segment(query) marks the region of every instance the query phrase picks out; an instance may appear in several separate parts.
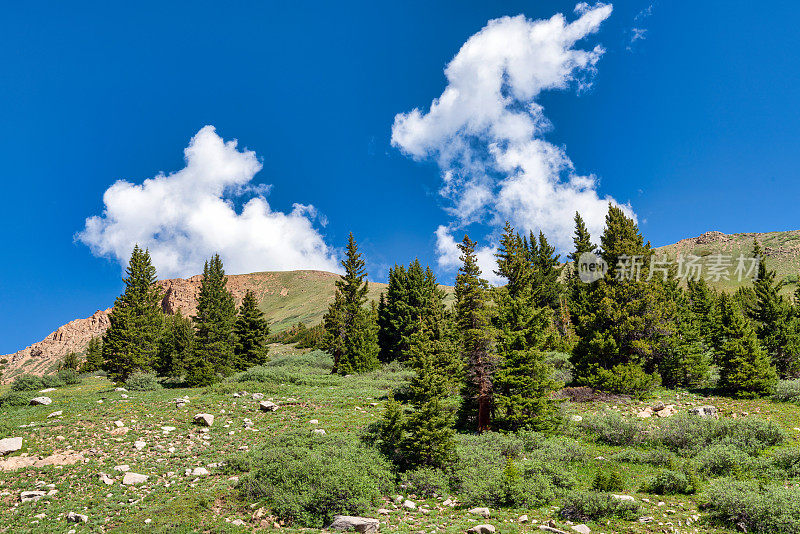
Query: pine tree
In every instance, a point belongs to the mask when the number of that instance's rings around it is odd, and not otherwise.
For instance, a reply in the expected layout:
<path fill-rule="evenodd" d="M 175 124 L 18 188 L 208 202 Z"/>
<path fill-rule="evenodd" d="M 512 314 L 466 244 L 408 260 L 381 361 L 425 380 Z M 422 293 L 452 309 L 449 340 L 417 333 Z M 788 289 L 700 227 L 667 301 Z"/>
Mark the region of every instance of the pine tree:
<path fill-rule="evenodd" d="M 368 371 L 378 366 L 378 326 L 377 309 L 364 309 L 367 299 L 368 285 L 364 261 L 351 232 L 346 252 L 346 258 L 342 262 L 345 273 L 336 283 L 336 295 L 323 320 L 326 332 L 324 344 L 326 348 L 334 357 L 334 373 L 345 374 L 358 373 Z"/>
<path fill-rule="evenodd" d="M 717 359 L 720 369 L 719 387 L 738 397 L 755 397 L 770 394 L 777 380 L 777 374 L 766 353 L 759 344 L 755 331 L 743 314 L 734 300 L 725 296 L 721 302 L 721 313 L 723 329 L 723 341 Z"/>
<path fill-rule="evenodd" d="M 103 337 L 102 345 L 104 368 L 112 380 L 123 381 L 135 371 L 152 371 L 156 362 L 156 357 L 163 324 L 163 314 L 161 310 L 162 291 L 156 283 L 156 272 L 147 250 L 142 250 L 136 245 L 133 250 L 124 281 L 126 287 L 124 293 L 116 299 L 114 307 L 109 315 L 110 324 Z"/>
<path fill-rule="evenodd" d="M 103 366 L 103 360 L 102 341 L 100 337 L 92 337 L 89 342 L 86 349 L 86 357 L 81 368 L 81 372 L 89 373 L 101 370 Z"/>
<path fill-rule="evenodd" d="M 529 254 L 533 269 L 533 278 L 532 282 L 534 302 L 537 307 L 547 307 L 557 312 L 560 308 L 560 298 L 562 291 L 560 279 L 562 266 L 559 261 L 560 255 L 555 254 L 555 248 L 549 244 L 544 234 L 540 231 L 537 245 L 530 247 Z M 532 232 L 530 238 L 530 244 L 535 243 Z"/>
<path fill-rule="evenodd" d="M 234 351 L 236 340 L 234 329 L 236 318 L 236 308 L 234 298 L 227 288 L 227 281 L 222 262 L 217 253 L 205 264 L 198 298 L 197 313 L 194 319 L 196 338 L 195 350 L 187 369 L 187 383 L 193 386 L 208 385 L 218 380 L 220 376 L 229 376 L 235 369 L 235 355 Z"/>
<path fill-rule="evenodd" d="M 615 277 L 618 262 L 624 256 L 640 256 L 645 265 L 652 252 L 649 240 L 646 244 L 634 220 L 626 216 L 622 209 L 609 203 L 609 209 L 605 221 L 605 228 L 601 238 L 601 256 L 608 265 L 610 279 Z"/>
<path fill-rule="evenodd" d="M 461 334 L 461 353 L 466 365 L 467 376 L 462 393 L 462 402 L 460 419 L 463 424 L 484 432 L 490 428 L 491 420 L 493 389 L 492 377 L 496 366 L 496 359 L 493 349 L 494 334 L 491 324 L 490 309 L 488 305 L 488 283 L 482 278 L 475 253 L 476 243 L 465 236 L 462 243 L 458 245 L 461 252 L 461 267 L 456 278 L 455 290 L 456 298 L 456 324 Z"/>
<path fill-rule="evenodd" d="M 597 246 L 591 242 L 591 236 L 580 214 L 576 211 L 574 218 L 575 224 L 575 229 L 573 239 L 574 247 L 574 251 L 569 255 L 569 259 L 576 265 L 581 255 L 586 252 L 593 252 L 596 250 Z"/>
<path fill-rule="evenodd" d="M 268 359 L 268 346 L 269 326 L 262 311 L 258 307 L 258 301 L 253 291 L 247 291 L 238 310 L 238 315 L 235 325 L 235 332 L 237 341 L 235 350 L 237 367 L 238 370 L 244 370 L 250 367 L 264 364 Z"/>
<path fill-rule="evenodd" d="M 157 371 L 160 376 L 169 377 L 181 377 L 192 359 L 195 346 L 195 340 L 194 327 L 191 319 L 183 315 L 179 308 L 175 314 L 167 317 L 164 330 L 159 349 Z"/>

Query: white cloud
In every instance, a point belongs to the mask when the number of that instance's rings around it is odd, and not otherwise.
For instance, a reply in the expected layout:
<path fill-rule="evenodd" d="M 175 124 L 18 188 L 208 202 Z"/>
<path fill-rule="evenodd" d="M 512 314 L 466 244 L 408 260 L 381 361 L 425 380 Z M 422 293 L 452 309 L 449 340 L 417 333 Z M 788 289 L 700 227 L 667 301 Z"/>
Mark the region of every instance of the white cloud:
<path fill-rule="evenodd" d="M 312 205 L 295 204 L 289 214 L 272 210 L 264 197 L 269 187 L 250 183 L 262 167 L 254 152 L 237 149 L 237 140 L 224 142 L 212 126 L 205 126 L 193 138 L 184 152 L 186 167 L 169 175 L 160 174 L 139 185 L 120 180 L 106 190 L 103 197 L 105 208 L 102 215 L 87 218 L 84 229 L 75 236 L 91 248 L 95 255 L 112 257 L 125 266 L 135 244 L 148 248 L 160 277 L 184 277 L 202 272 L 203 262 L 215 253 L 219 253 L 229 274 L 274 270 L 307 269 L 339 270 L 335 256 L 315 227 L 316 211 Z M 237 213 L 232 199 L 250 197 Z"/>
<path fill-rule="evenodd" d="M 576 5 L 577 19 L 569 23 L 561 13 L 546 20 L 531 21 L 522 15 L 491 20 L 482 30 L 469 38 L 445 69 L 447 84 L 441 96 L 433 100 L 427 112 L 418 109 L 396 115 L 392 130 L 392 144 L 416 160 L 435 158 L 442 172 L 441 195 L 451 202 L 447 210 L 452 218 L 450 223 L 436 231 L 441 267 L 455 267 L 459 261 L 452 232 L 474 223 L 485 224 L 491 240 L 507 218 L 522 232 L 542 230 L 561 252 L 570 251 L 574 212 L 579 210 L 595 237 L 602 229 L 608 202 L 619 204 L 613 198 L 598 194 L 596 176 L 578 174 L 564 149 L 546 141 L 543 136 L 553 127 L 536 99 L 543 91 L 574 88 L 580 91 L 589 87 L 598 62 L 605 50 L 599 45 L 587 50 L 575 48 L 577 42 L 596 32 L 612 11 L 612 5 Z M 484 257 L 490 257 L 493 246 L 482 250 Z"/>

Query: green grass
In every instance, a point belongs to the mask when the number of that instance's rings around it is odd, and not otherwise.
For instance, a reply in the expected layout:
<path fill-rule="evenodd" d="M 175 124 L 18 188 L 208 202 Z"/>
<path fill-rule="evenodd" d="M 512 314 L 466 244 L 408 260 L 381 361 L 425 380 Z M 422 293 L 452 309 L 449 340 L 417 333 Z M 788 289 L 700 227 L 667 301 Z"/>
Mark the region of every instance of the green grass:
<path fill-rule="evenodd" d="M 50 406 L 0 408 L 0 437 L 23 436 L 23 454 L 43 456 L 69 450 L 81 453 L 86 460 L 73 465 L 0 471 L 0 532 L 119 532 L 249 532 L 258 527 L 271 528 L 277 520 L 262 500 L 245 500 L 231 476 L 245 476 L 219 464 L 255 452 L 263 445 L 292 432 L 310 433 L 312 428 L 324 428 L 330 437 L 357 440 L 380 415 L 388 394 L 408 377 L 408 373 L 395 366 L 360 376 L 343 377 L 329 374 L 330 359 L 322 353 L 306 354 L 282 346 L 285 355 L 274 355 L 269 365 L 207 389 L 172 389 L 119 393 L 107 379 L 91 377 L 78 385 L 61 387 L 48 395 L 54 400 Z M 663 453 L 664 449 L 645 440 L 629 446 L 610 445 L 599 440 L 580 423 L 572 422 L 568 416 L 603 417 L 612 412 L 629 421 L 646 405 L 659 399 L 685 412 L 691 405 L 714 404 L 726 418 L 764 418 L 775 422 L 787 433 L 787 442 L 755 455 L 753 468 L 740 476 L 773 482 L 784 457 L 800 445 L 800 406 L 765 399 L 741 401 L 725 398 L 706 398 L 696 393 L 660 390 L 650 400 L 616 404 L 594 403 L 564 405 L 566 425 L 554 434 L 525 434 L 518 437 L 495 434 L 478 438 L 459 434 L 460 453 L 474 459 L 478 478 L 491 467 L 480 458 L 496 459 L 492 449 L 512 456 L 519 469 L 549 477 L 556 473 L 573 487 L 556 491 L 556 498 L 538 507 L 493 508 L 489 520 L 469 514 L 466 499 L 452 490 L 437 496 L 408 495 L 401 487 L 386 495 L 378 506 L 392 511 L 381 518 L 383 532 L 464 532 L 477 521 L 494 524 L 500 533 L 539 532 L 536 522 L 553 520 L 561 530 L 571 531 L 559 508 L 566 497 L 589 491 L 598 473 L 617 472 L 623 485 L 617 493 L 634 496 L 643 516 L 653 516 L 654 522 L 645 524 L 612 516 L 588 522 L 593 532 L 642 533 L 668 530 L 667 522 L 688 531 L 732 533 L 730 529 L 710 523 L 709 511 L 699 508 L 700 495 L 714 483 L 714 479 L 701 479 L 697 495 L 653 495 L 639 491 L 673 462 L 669 469 L 681 470 L 690 457 Z M 123 487 L 114 466 L 127 463 L 133 471 L 151 476 L 143 486 Z M 36 488 L 37 481 L 53 485 L 58 492 L 35 503 L 19 503 L 19 493 Z M 251 393 L 261 393 L 282 406 L 275 412 L 261 413 Z M 195 413 L 214 413 L 214 425 L 206 435 L 191 421 Z M 397 492 L 430 512 L 405 511 L 392 501 Z M 90 516 L 87 525 L 68 524 L 63 515 L 72 511 Z M 198 478 L 184 475 L 185 470 L 205 465 L 212 475 Z M 665 419 L 653 418 L 641 421 L 652 436 Z M 117 479 L 111 487 L 101 483 L 96 474 L 106 472 Z M 116 419 L 130 429 L 125 435 L 112 435 Z M 173 399 L 186 396 L 191 404 L 176 409 Z M 303 529 L 286 523 L 281 530 L 297 533 Z M 459 500 L 455 507 L 442 504 L 448 496 Z M 141 452 L 132 446 L 139 439 L 148 444 Z M 254 430 L 244 429 L 244 419 L 252 419 Z M 523 513 L 532 521 L 523 524 L 516 521 Z M 64 412 L 61 418 L 46 417 L 59 409 Z M 244 528 L 230 525 L 236 519 L 246 522 Z M 481 487 L 472 486 L 472 494 L 481 495 Z M 165 435 L 162 426 L 177 428 Z M 233 397 L 244 389 L 249 395 Z"/>

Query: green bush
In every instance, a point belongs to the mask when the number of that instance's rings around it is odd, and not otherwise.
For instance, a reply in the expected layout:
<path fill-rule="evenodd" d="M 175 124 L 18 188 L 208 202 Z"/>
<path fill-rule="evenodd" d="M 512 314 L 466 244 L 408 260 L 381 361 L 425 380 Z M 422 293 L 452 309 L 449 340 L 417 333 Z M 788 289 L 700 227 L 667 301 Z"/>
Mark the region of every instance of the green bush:
<path fill-rule="evenodd" d="M 29 404 L 31 397 L 30 395 L 20 391 L 11 391 L 0 397 L 0 407 L 4 408 L 25 406 Z"/>
<path fill-rule="evenodd" d="M 11 385 L 11 391 L 34 391 L 43 389 L 42 382 L 42 378 L 37 376 L 27 374 L 25 375 L 21 375 L 14 380 Z"/>
<path fill-rule="evenodd" d="M 656 373 L 648 374 L 638 365 L 633 363 L 616 365 L 611 370 L 600 368 L 597 372 L 597 376 L 594 385 L 597 389 L 613 393 L 629 395 L 636 398 L 645 398 L 653 389 L 661 384 L 661 377 Z"/>
<path fill-rule="evenodd" d="M 641 437 L 642 425 L 637 421 L 629 419 L 623 417 L 617 412 L 612 411 L 603 416 L 595 417 L 587 417 L 584 421 L 583 426 L 595 434 L 598 440 L 611 445 L 622 446 L 631 445 Z"/>
<path fill-rule="evenodd" d="M 594 477 L 591 487 L 592 490 L 604 492 L 618 491 L 622 491 L 626 485 L 621 474 L 617 471 L 613 471 L 599 470 Z"/>
<path fill-rule="evenodd" d="M 691 494 L 695 493 L 697 484 L 693 476 L 681 471 L 669 470 L 662 470 L 657 474 L 646 482 L 641 489 L 642 492 L 663 495 L 686 494 Z"/>
<path fill-rule="evenodd" d="M 564 384 L 569 384 L 574 380 L 573 372 L 574 368 L 569 354 L 561 352 L 547 352 L 545 355 L 545 361 L 554 371 L 551 378 L 557 382 Z"/>
<path fill-rule="evenodd" d="M 783 476 L 786 478 L 795 478 L 800 477 L 800 448 L 796 448 L 785 449 L 778 452 L 774 457 L 769 459 L 769 464 L 783 472 Z"/>
<path fill-rule="evenodd" d="M 736 447 L 730 444 L 724 443 L 717 443 L 703 449 L 694 459 L 699 472 L 706 475 L 715 477 L 733 475 L 740 475 L 750 469 L 753 465 L 752 459 L 747 453 Z"/>
<path fill-rule="evenodd" d="M 440 469 L 429 467 L 421 467 L 414 470 L 405 472 L 401 479 L 401 487 L 405 492 L 427 498 L 431 498 L 437 495 L 443 495 L 449 492 L 449 485 L 448 476 Z"/>
<path fill-rule="evenodd" d="M 794 380 L 782 380 L 777 383 L 773 397 L 776 401 L 783 402 L 787 402 L 800 403 L 800 379 Z"/>
<path fill-rule="evenodd" d="M 616 499 L 605 493 L 583 492 L 576 492 L 567 496 L 562 504 L 560 513 L 563 518 L 574 521 L 597 521 L 605 518 L 616 517 L 625 520 L 632 521 L 638 518 L 640 511 L 638 503 L 625 500 Z"/>
<path fill-rule="evenodd" d="M 778 425 L 771 421 L 753 417 L 749 417 L 741 419 L 732 419 L 720 420 L 712 427 L 711 440 L 730 444 L 751 455 L 755 455 L 768 447 L 779 445 L 785 441 L 786 437 L 785 433 Z"/>
<path fill-rule="evenodd" d="M 708 510 L 713 521 L 740 531 L 764 533 L 787 534 L 800 534 L 800 489 L 796 488 L 789 489 L 779 486 L 761 486 L 755 483 L 726 479 L 716 481 L 701 495 L 700 502 L 703 507 Z"/>
<path fill-rule="evenodd" d="M 684 413 L 667 419 L 653 436 L 651 440 L 659 443 L 674 451 L 679 452 L 693 454 L 706 445 L 710 438 L 715 421 Z"/>
<path fill-rule="evenodd" d="M 41 377 L 40 381 L 42 389 L 47 388 L 55 388 L 62 387 L 64 383 L 58 375 L 46 375 Z"/>
<path fill-rule="evenodd" d="M 126 388 L 131 391 L 154 391 L 162 388 L 161 384 L 159 383 L 155 374 L 143 372 L 134 372 L 125 383 Z"/>
<path fill-rule="evenodd" d="M 297 432 L 284 434 L 264 444 L 262 448 L 252 452 L 247 461 L 237 460 L 236 465 L 250 470 L 240 480 L 238 487 L 243 499 L 263 501 L 278 518 L 299 526 L 319 528 L 329 524 L 335 514 L 360 515 L 372 513 L 383 495 L 390 493 L 393 489 L 391 466 L 376 450 L 346 437 L 322 436 Z"/>
<path fill-rule="evenodd" d="M 677 457 L 672 453 L 668 451 L 660 449 L 646 450 L 638 450 L 629 448 L 613 455 L 610 459 L 614 461 L 626 463 L 634 463 L 650 465 L 661 467 L 673 467 L 677 462 Z"/>
<path fill-rule="evenodd" d="M 77 371 L 71 368 L 65 368 L 58 372 L 57 377 L 64 385 L 71 385 L 80 384 L 81 380 L 80 376 Z"/>

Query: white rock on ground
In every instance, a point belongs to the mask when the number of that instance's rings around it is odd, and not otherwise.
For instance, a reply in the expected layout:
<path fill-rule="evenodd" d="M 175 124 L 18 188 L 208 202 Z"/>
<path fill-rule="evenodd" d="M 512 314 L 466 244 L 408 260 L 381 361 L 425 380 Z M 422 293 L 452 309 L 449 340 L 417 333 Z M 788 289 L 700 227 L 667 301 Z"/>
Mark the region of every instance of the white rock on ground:
<path fill-rule="evenodd" d="M 711 405 L 705 405 L 690 409 L 688 413 L 704 418 L 718 418 L 719 416 L 718 411 L 716 407 Z"/>
<path fill-rule="evenodd" d="M 264 394 L 262 393 L 253 393 L 250 397 L 254 400 L 261 400 L 264 398 Z"/>
<path fill-rule="evenodd" d="M 117 387 L 113 390 L 116 392 L 127 392 L 127 389 L 123 387 Z"/>
<path fill-rule="evenodd" d="M 0 439 L 0 456 L 14 452 L 19 451 L 22 447 L 22 437 L 14 437 L 8 438 Z"/>
<path fill-rule="evenodd" d="M 518 522 L 523 523 L 528 521 L 529 519 L 527 515 L 525 513 L 518 518 Z"/>
<path fill-rule="evenodd" d="M 131 485 L 142 484 L 148 480 L 149 476 L 141 474 L 134 473 L 129 471 L 125 473 L 122 483 L 125 485 Z"/>
<path fill-rule="evenodd" d="M 206 468 L 202 467 L 195 467 L 191 472 L 192 476 L 206 476 L 210 475 L 209 471 Z"/>
<path fill-rule="evenodd" d="M 212 414 L 202 413 L 200 414 L 196 414 L 193 419 L 195 423 L 209 427 L 213 425 L 214 420 L 214 416 Z"/>
<path fill-rule="evenodd" d="M 114 467 L 114 469 L 115 471 L 126 472 L 130 470 L 130 467 L 126 464 L 122 464 Z"/>
<path fill-rule="evenodd" d="M 276 411 L 279 407 L 274 403 L 270 401 L 262 401 L 259 403 L 259 407 L 261 411 Z"/>
<path fill-rule="evenodd" d="M 379 523 L 378 519 L 351 516 L 337 515 L 333 517 L 333 521 L 329 528 L 332 530 L 354 530 L 359 533 L 372 534 L 377 533 L 379 528 Z"/>
<path fill-rule="evenodd" d="M 414 502 L 409 500 L 405 500 L 402 504 L 403 507 L 409 510 L 414 510 L 416 509 L 416 505 Z"/>
<path fill-rule="evenodd" d="M 572 524 L 571 529 L 580 534 L 590 534 L 591 530 L 587 525 L 583 524 L 578 524 L 580 525 L 573 525 Z"/>
<path fill-rule="evenodd" d="M 627 495 L 623 495 L 611 494 L 612 498 L 624 501 L 635 501 L 634 497 Z"/>
<path fill-rule="evenodd" d="M 47 389 L 40 390 L 39 393 L 47 393 L 51 392 L 56 391 L 56 388 L 45 388 Z"/>
<path fill-rule="evenodd" d="M 112 485 L 114 481 L 115 480 L 105 473 L 99 473 L 98 476 L 101 482 L 102 482 L 107 485 Z"/>
<path fill-rule="evenodd" d="M 34 502 L 45 496 L 47 492 L 41 491 L 25 491 L 21 493 L 20 498 L 21 502 L 29 502 L 33 501 Z"/>
<path fill-rule="evenodd" d="M 135 441 L 133 446 L 134 446 L 135 449 L 140 450 L 144 449 L 146 446 L 147 445 L 146 442 L 139 440 L 140 441 Z"/>
<path fill-rule="evenodd" d="M 476 507 L 469 510 L 468 509 L 468 513 L 482 516 L 482 517 L 486 518 L 490 517 L 490 513 L 491 514 L 489 509 L 485 507 Z"/>
<path fill-rule="evenodd" d="M 88 523 L 88 516 L 83 514 L 78 514 L 71 511 L 66 515 L 67 520 L 71 522 L 78 523 Z"/>
<path fill-rule="evenodd" d="M 326 435 L 326 431 L 323 429 L 313 429 L 312 432 L 313 434 L 320 435 Z"/>
<path fill-rule="evenodd" d="M 29 404 L 32 405 L 48 405 L 52 403 L 52 399 L 48 397 L 44 396 L 40 397 L 36 397 L 32 399 L 31 400 Z"/>
<path fill-rule="evenodd" d="M 479 534 L 495 534 L 495 526 L 488 524 L 480 524 L 472 527 L 467 531 L 468 533 Z"/>
<path fill-rule="evenodd" d="M 63 413 L 63 411 L 61 410 L 50 413 L 47 417 L 49 418 L 60 417 Z"/>

